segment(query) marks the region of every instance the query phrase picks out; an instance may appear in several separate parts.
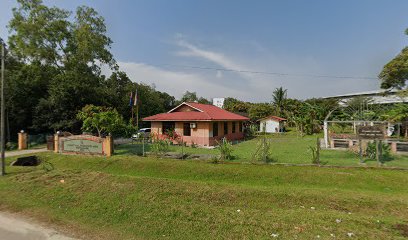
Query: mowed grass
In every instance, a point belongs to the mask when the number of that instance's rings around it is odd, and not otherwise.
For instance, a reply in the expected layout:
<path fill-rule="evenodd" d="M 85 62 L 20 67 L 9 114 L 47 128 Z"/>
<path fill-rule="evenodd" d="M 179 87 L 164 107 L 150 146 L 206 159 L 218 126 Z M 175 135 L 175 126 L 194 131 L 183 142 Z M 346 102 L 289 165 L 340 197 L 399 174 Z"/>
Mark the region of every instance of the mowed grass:
<path fill-rule="evenodd" d="M 320 135 L 300 137 L 294 133 L 267 135 L 267 139 L 271 142 L 271 151 L 272 163 L 305 164 L 312 164 L 311 158 L 312 154 L 310 147 L 315 147 L 317 139 Z M 378 166 L 377 161 L 365 158 L 362 165 L 358 155 L 346 150 L 322 150 L 320 154 L 321 162 L 326 165 L 345 166 Z M 253 156 L 262 138 L 262 136 L 254 139 L 238 143 L 233 145 L 233 153 L 234 159 L 230 162 L 246 162 L 244 163 L 254 162 Z M 211 154 L 216 156 L 220 154 L 218 149 L 184 147 L 173 145 L 169 147 L 171 152 L 182 152 L 190 154 Z M 142 154 L 142 143 L 131 144 L 119 145 L 115 150 L 117 155 Z M 391 159 L 383 162 L 383 166 L 408 168 L 408 155 L 401 155 L 392 155 Z M 151 151 L 149 144 L 145 144 L 145 151 Z"/>
<path fill-rule="evenodd" d="M 408 172 L 399 170 L 330 168 L 240 164 L 213 164 L 202 161 L 170 160 L 118 155 L 110 158 L 60 155 L 52 153 L 40 153 L 41 160 L 54 164 L 54 171 L 46 172 L 40 167 L 8 167 L 9 175 L 0 178 L 0 209 L 20 212 L 69 229 L 83 239 L 271 239 L 273 234 L 278 234 L 278 239 L 317 239 L 350 239 L 349 234 L 355 239 L 406 239 L 404 229 L 408 228 Z"/>

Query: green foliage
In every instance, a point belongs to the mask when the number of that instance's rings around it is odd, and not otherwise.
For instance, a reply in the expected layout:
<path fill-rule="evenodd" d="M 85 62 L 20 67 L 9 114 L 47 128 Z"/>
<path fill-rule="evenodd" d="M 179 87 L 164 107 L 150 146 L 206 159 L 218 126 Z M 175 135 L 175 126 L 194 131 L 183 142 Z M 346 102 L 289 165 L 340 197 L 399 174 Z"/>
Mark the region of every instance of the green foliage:
<path fill-rule="evenodd" d="M 102 136 L 102 134 L 113 134 L 122 131 L 125 127 L 122 116 L 114 109 L 98 106 L 91 105 L 87 105 L 77 114 L 77 118 L 83 122 L 82 129 L 84 131 L 97 131 L 99 136 Z"/>
<path fill-rule="evenodd" d="M 249 126 L 245 128 L 245 137 L 247 138 L 251 138 L 256 136 L 258 132 L 258 126 L 255 124 L 250 124 Z"/>
<path fill-rule="evenodd" d="M 235 112 L 244 113 L 248 113 L 250 108 L 251 104 L 247 102 L 244 102 L 234 98 L 229 97 L 225 99 L 223 108 L 228 111 Z"/>
<path fill-rule="evenodd" d="M 13 142 L 7 142 L 5 146 L 5 149 L 8 150 L 16 150 L 18 146 L 17 147 L 17 143 Z"/>
<path fill-rule="evenodd" d="M 272 95 L 272 102 L 275 107 L 276 107 L 277 113 L 279 115 L 284 112 L 287 95 L 287 89 L 283 89 L 283 87 L 281 87 L 275 89 Z"/>
<path fill-rule="evenodd" d="M 198 101 L 198 98 L 196 92 L 192 92 L 186 91 L 183 95 L 181 99 L 181 102 L 194 102 Z"/>
<path fill-rule="evenodd" d="M 389 145 L 384 143 L 382 143 L 380 147 L 381 149 L 381 153 L 380 160 L 385 160 L 390 159 L 391 155 L 391 150 Z M 374 160 L 376 159 L 376 142 L 372 142 L 368 143 L 366 151 L 365 151 L 368 158 Z"/>
<path fill-rule="evenodd" d="M 406 86 L 406 82 L 408 79 L 408 49 L 406 46 L 399 54 L 384 66 L 379 76 L 381 80 L 381 88 L 387 89 L 390 88 L 397 88 L 401 89 Z M 406 32 L 407 35 L 407 29 Z"/>
<path fill-rule="evenodd" d="M 383 113 L 382 118 L 393 122 L 400 122 L 405 121 L 408 117 L 408 104 L 404 103 L 399 103 L 395 104 L 391 107 L 385 112 Z"/>
<path fill-rule="evenodd" d="M 257 103 L 255 104 L 251 104 L 251 105 L 249 109 L 249 118 L 253 120 L 258 120 L 265 117 L 272 115 L 275 111 L 275 109 L 273 105 L 269 103 Z"/>
<path fill-rule="evenodd" d="M 268 162 L 272 162 L 273 160 L 271 156 L 271 139 L 267 138 L 265 132 L 263 136 L 259 139 L 257 144 L 256 149 L 252 157 L 252 160 L 261 161 L 268 163 Z"/>
<path fill-rule="evenodd" d="M 318 164 L 318 165 L 320 164 L 320 160 L 318 155 L 318 151 L 319 151 L 317 146 L 309 146 L 309 150 L 311 154 L 311 160 L 313 164 Z"/>
<path fill-rule="evenodd" d="M 169 153 L 170 141 L 166 139 L 154 139 L 153 143 L 151 145 L 151 149 L 153 153 L 156 157 L 159 157 L 165 155 L 168 151 Z"/>
<path fill-rule="evenodd" d="M 224 161 L 227 160 L 231 160 L 233 157 L 232 153 L 233 151 L 232 144 L 225 138 L 224 138 L 220 141 L 221 142 L 217 141 L 218 147 L 220 154 L 220 160 Z"/>
<path fill-rule="evenodd" d="M 45 5 L 41 1 L 19 0 L 18 5 L 13 11 L 13 17 L 9 24 L 10 36 L 8 40 L 10 53 L 6 59 L 6 75 L 7 113 L 10 123 L 10 132 L 16 132 L 24 128 L 32 132 L 45 132 L 63 130 L 78 133 L 82 124 L 76 117 L 77 112 L 87 105 L 106 106 L 114 108 L 127 120 L 131 118 L 131 113 L 129 105 L 129 93 L 138 90 L 139 98 L 139 120 L 144 117 L 167 111 L 175 106 L 175 98 L 166 93 L 156 91 L 154 86 L 133 83 L 124 72 L 119 71 L 110 50 L 112 42 L 108 36 L 104 20 L 94 9 L 84 6 L 78 7 L 74 13 L 55 7 L 49 7 Z M 114 72 L 107 78 L 101 74 L 101 65 L 108 65 Z"/>

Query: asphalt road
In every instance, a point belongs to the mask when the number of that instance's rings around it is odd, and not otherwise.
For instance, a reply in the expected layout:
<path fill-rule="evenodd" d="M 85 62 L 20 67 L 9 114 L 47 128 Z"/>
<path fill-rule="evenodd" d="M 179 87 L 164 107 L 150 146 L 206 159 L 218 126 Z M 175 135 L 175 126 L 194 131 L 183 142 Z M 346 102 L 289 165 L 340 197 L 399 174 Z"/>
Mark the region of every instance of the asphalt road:
<path fill-rule="evenodd" d="M 59 233 L 54 230 L 46 228 L 34 223 L 31 223 L 26 219 L 19 217 L 6 213 L 0 213 L 0 239 L 3 240 L 74 240 L 74 239 Z"/>

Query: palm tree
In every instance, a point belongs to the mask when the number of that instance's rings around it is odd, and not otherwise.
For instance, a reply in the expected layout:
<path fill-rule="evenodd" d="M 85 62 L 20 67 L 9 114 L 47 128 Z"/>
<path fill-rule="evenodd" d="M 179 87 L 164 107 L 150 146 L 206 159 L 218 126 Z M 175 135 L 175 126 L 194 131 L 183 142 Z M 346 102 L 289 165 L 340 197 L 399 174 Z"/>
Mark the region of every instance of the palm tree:
<path fill-rule="evenodd" d="M 283 89 L 283 87 L 279 87 L 281 88 L 276 88 L 273 92 L 272 96 L 273 100 L 272 101 L 276 108 L 277 108 L 278 114 L 279 114 L 283 113 L 285 104 L 285 101 L 287 97 L 287 89 Z"/>

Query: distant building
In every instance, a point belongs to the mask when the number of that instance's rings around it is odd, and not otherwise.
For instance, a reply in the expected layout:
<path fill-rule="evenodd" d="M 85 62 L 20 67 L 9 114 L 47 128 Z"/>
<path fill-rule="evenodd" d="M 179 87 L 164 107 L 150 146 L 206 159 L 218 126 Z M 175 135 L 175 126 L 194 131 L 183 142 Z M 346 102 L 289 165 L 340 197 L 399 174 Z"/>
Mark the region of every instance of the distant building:
<path fill-rule="evenodd" d="M 151 122 L 151 133 L 160 138 L 165 137 L 168 131 L 174 132 L 182 138 L 183 142 L 189 145 L 196 144 L 202 146 L 213 146 L 223 138 L 230 140 L 239 140 L 244 138 L 243 127 L 243 122 L 250 120 L 247 118 L 212 105 L 189 102 L 183 102 L 183 103 L 166 113 L 157 114 L 143 119 L 143 121 L 147 121 Z"/>
<path fill-rule="evenodd" d="M 270 133 L 283 132 L 284 125 L 287 120 L 284 118 L 279 117 L 275 116 L 269 116 L 258 120 L 260 128 L 259 129 L 260 132 L 263 132 L 264 128 L 266 133 Z"/>
<path fill-rule="evenodd" d="M 213 98 L 213 105 L 219 107 L 219 108 L 223 108 L 224 104 L 225 98 Z"/>
<path fill-rule="evenodd" d="M 390 89 L 386 90 L 378 90 L 347 94 L 331 96 L 327 97 L 323 97 L 323 99 L 338 99 L 340 103 L 340 105 L 346 105 L 348 101 L 354 98 L 359 97 L 364 97 L 369 98 L 372 100 L 368 103 L 371 104 L 390 104 L 395 103 L 408 102 L 408 97 L 406 96 L 403 97 L 398 95 L 398 90 L 393 90 Z"/>

